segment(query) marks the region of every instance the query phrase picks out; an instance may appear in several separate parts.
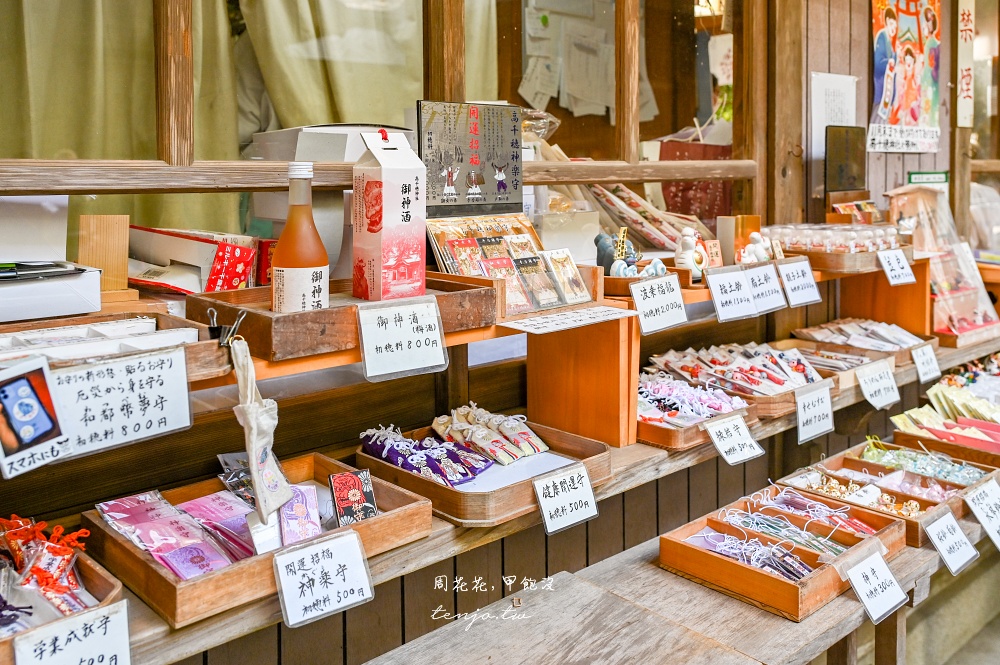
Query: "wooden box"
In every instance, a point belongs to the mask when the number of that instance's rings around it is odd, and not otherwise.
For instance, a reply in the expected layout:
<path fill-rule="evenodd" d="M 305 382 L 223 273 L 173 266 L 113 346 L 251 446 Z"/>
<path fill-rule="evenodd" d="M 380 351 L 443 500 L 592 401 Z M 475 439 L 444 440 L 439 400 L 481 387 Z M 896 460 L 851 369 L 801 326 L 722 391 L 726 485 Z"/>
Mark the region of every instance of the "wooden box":
<path fill-rule="evenodd" d="M 8 334 L 46 328 L 65 327 L 136 318 L 154 318 L 157 322 L 157 330 L 163 330 L 181 328 L 198 328 L 199 342 L 185 345 L 185 352 L 188 381 L 196 381 L 224 376 L 233 371 L 228 350 L 220 346 L 218 340 L 212 340 L 206 324 L 162 313 L 148 312 L 121 312 L 117 313 L 88 315 L 58 319 L 53 319 L 0 325 L 0 334 Z M 71 367 L 86 364 L 90 359 L 79 359 L 75 360 L 50 360 L 50 367 L 55 368 Z M 143 351 L 108 356 L 104 358 L 124 357 L 133 353 L 147 353 Z"/>
<path fill-rule="evenodd" d="M 604 294 L 608 296 L 631 297 L 631 284 L 649 278 L 631 277 L 612 277 L 604 275 Z M 679 284 L 681 289 L 706 289 L 707 287 L 704 281 L 694 282 L 690 269 L 680 268 L 672 265 L 674 259 L 662 259 L 668 271 L 677 275 Z M 651 262 L 648 260 L 641 260 L 637 264 L 640 270 Z"/>
<path fill-rule="evenodd" d="M 134 592 L 176 629 L 239 606 L 277 593 L 273 564 L 274 552 L 252 556 L 215 571 L 187 580 L 181 579 L 114 529 L 94 509 L 82 514 L 82 526 L 92 532 L 86 544 L 92 554 L 106 565 Z M 380 512 L 376 517 L 320 534 L 316 539 L 350 527 L 360 535 L 367 556 L 373 556 L 427 536 L 431 531 L 431 506 L 428 500 L 374 478 L 373 487 Z M 352 471 L 351 467 L 316 452 L 281 462 L 289 482 L 296 483 L 313 480 L 326 485 L 330 474 Z M 218 477 L 162 492 L 167 501 L 175 505 L 226 489 Z"/>
<path fill-rule="evenodd" d="M 947 332 L 934 331 L 934 335 L 939 339 L 941 346 L 948 348 L 963 348 L 981 343 L 995 338 L 1000 337 L 1000 324 L 996 324 L 958 334 Z"/>
<path fill-rule="evenodd" d="M 271 311 L 271 286 L 188 295 L 186 301 L 186 316 L 204 323 L 208 322 L 208 308 L 217 310 L 219 324 L 231 325 L 241 310 L 248 312 L 237 332 L 245 339 L 253 356 L 272 361 L 291 359 L 358 348 L 357 305 L 368 302 L 351 296 L 352 280 L 330 280 L 330 308 L 292 313 L 276 313 Z M 437 297 L 444 332 L 449 333 L 492 326 L 496 321 L 496 294 L 491 290 L 492 284 L 471 284 L 453 280 L 452 276 L 428 273 L 426 293 Z"/>
<path fill-rule="evenodd" d="M 786 250 L 784 253 L 786 257 L 805 256 L 809 258 L 812 269 L 834 272 L 855 273 L 881 271 L 882 267 L 876 252 L 859 252 L 855 253 L 814 251 Z M 900 246 L 909 264 L 913 264 L 913 246 L 909 244 L 904 244 Z"/>
<path fill-rule="evenodd" d="M 764 534 L 733 526 L 717 518 L 727 508 L 747 509 L 749 500 L 741 500 L 660 536 L 660 566 L 676 574 L 773 613 L 795 621 L 801 621 L 849 588 L 849 581 L 842 580 L 834 565 L 820 562 L 820 553 L 783 541 L 782 546 L 788 548 L 813 569 L 811 573 L 794 582 L 684 541 L 706 527 L 743 539 L 747 537 L 758 538 L 765 544 L 779 544 L 778 540 Z M 891 559 L 904 548 L 904 527 L 901 521 L 890 516 L 851 506 L 847 513 L 861 519 L 877 530 L 876 536 L 889 551 L 886 558 Z M 755 506 L 759 511 L 787 517 L 792 523 L 811 532 L 823 535 L 851 548 L 868 540 L 841 530 L 831 531 L 830 527 L 776 509 Z M 850 549 L 833 560 L 847 560 L 856 554 Z M 830 499 L 821 503 L 837 508 L 847 505 Z M 776 492 L 781 489 L 771 485 L 762 492 Z"/>
<path fill-rule="evenodd" d="M 870 475 L 875 476 L 886 475 L 897 470 L 860 459 L 860 455 L 868 444 L 862 443 L 815 465 L 814 468 L 840 480 L 843 485 L 851 481 L 837 472 L 844 469 L 862 472 L 867 470 Z M 909 546 L 920 547 L 928 541 L 923 526 L 941 516 L 935 509 L 940 504 L 918 497 L 895 491 L 884 490 L 884 492 L 895 497 L 898 504 L 908 500 L 916 501 L 925 512 L 914 518 L 899 517 L 906 525 L 906 541 Z M 944 503 L 950 508 L 958 519 L 970 513 L 963 499 L 970 488 L 976 487 L 994 475 L 995 469 L 989 466 L 974 464 L 990 474 L 979 481 L 967 487 L 936 479 L 935 481 L 946 489 L 954 489 L 958 492 Z M 799 471 L 777 481 L 780 485 L 794 486 L 790 480 L 804 473 Z M 802 492 L 808 492 L 816 496 L 827 496 L 820 493 L 798 488 Z M 900 446 L 882 442 L 883 446 L 892 449 Z"/>
<path fill-rule="evenodd" d="M 732 396 L 737 396 L 752 402 L 755 408 L 757 418 L 762 420 L 779 418 L 796 412 L 795 391 L 789 391 L 775 395 L 753 395 L 731 390 L 723 391 Z M 642 368 L 646 373 L 655 373 L 661 371 L 666 371 L 673 376 L 677 376 L 667 370 L 653 365 Z M 687 381 L 692 385 L 704 385 L 698 381 Z M 835 396 L 836 386 L 830 396 Z M 676 377 L 683 381 L 684 377 Z"/>
<path fill-rule="evenodd" d="M 637 441 L 648 445 L 674 451 L 682 451 L 711 442 L 709 432 L 699 426 L 717 420 L 721 420 L 738 414 L 742 414 L 747 425 L 751 426 L 758 421 L 757 406 L 753 397 L 743 397 L 748 403 L 748 408 L 736 410 L 732 413 L 721 415 L 703 422 L 686 428 L 680 429 L 644 422 L 640 419 L 637 424 Z"/>
<path fill-rule="evenodd" d="M 940 345 L 938 338 L 934 336 L 924 335 L 915 335 L 921 338 L 924 342 L 908 348 L 893 352 L 887 352 L 872 351 L 858 347 L 822 342 L 816 342 L 804 339 L 784 340 L 769 343 L 777 348 L 788 348 L 788 346 L 796 346 L 800 348 L 815 348 L 857 355 L 862 355 L 877 360 L 887 356 L 894 358 L 894 368 L 903 366 L 912 363 L 912 351 L 923 346 L 929 345 L 936 351 Z M 793 330 L 791 334 L 795 335 L 799 331 Z"/>
<path fill-rule="evenodd" d="M 780 350 L 793 348 L 817 350 L 822 350 L 868 357 L 873 361 L 884 359 L 888 360 L 890 368 L 894 371 L 898 363 L 894 354 L 872 351 L 848 346 L 797 339 L 787 339 L 768 343 L 771 347 Z M 857 385 L 857 379 L 855 375 L 857 368 L 841 371 L 833 371 L 817 368 L 818 373 L 825 378 L 834 378 L 835 386 L 838 390 L 845 390 Z"/>
<path fill-rule="evenodd" d="M 946 441 L 930 436 L 920 436 L 900 431 L 894 431 L 892 441 L 892 445 L 919 450 L 924 450 L 941 453 L 955 459 L 967 461 L 981 468 L 1000 468 L 1000 453 L 974 447 L 960 443 Z M 1000 442 L 990 442 L 983 440 L 984 447 L 990 447 L 1000 451 Z"/>
<path fill-rule="evenodd" d="M 526 480 L 489 492 L 464 492 L 448 487 L 369 455 L 358 449 L 356 461 L 360 467 L 369 468 L 374 476 L 430 499 L 435 515 L 462 527 L 493 527 L 526 514 L 534 512 L 539 508 L 531 480 Z M 609 448 L 603 443 L 528 421 L 528 426 L 549 446 L 550 451 L 583 463 L 595 488 L 612 478 Z M 429 426 L 404 434 L 409 438 L 418 440 L 435 435 Z"/>
<path fill-rule="evenodd" d="M 495 301 L 494 311 L 496 323 L 508 322 L 555 313 L 588 308 L 601 304 L 604 294 L 604 282 L 605 278 L 602 267 L 577 264 L 580 274 L 592 298 L 589 302 L 572 305 L 566 305 L 530 312 L 507 315 L 506 298 L 506 287 L 505 280 L 486 277 L 472 276 L 461 276 L 429 271 L 427 272 L 428 288 L 432 280 L 444 280 L 458 284 L 463 284 L 469 287 L 485 287 L 493 289 Z"/>

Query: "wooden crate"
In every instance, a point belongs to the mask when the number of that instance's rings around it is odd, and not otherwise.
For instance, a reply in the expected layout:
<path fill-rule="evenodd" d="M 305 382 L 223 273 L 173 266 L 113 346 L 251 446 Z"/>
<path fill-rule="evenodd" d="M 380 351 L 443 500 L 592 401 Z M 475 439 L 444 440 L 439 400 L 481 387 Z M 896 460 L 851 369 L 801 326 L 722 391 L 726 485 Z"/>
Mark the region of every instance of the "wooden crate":
<path fill-rule="evenodd" d="M 604 294 L 608 296 L 631 297 L 631 284 L 650 278 L 630 277 L 616 277 L 604 276 Z M 707 285 L 702 281 L 694 282 L 690 269 L 675 267 L 672 259 L 662 259 L 668 271 L 677 275 L 679 284 L 681 289 L 706 289 Z M 642 260 L 636 264 L 640 269 L 649 264 L 650 260 Z"/>
<path fill-rule="evenodd" d="M 877 271 L 881 271 L 882 267 L 876 252 L 859 252 L 855 253 L 812 251 L 786 250 L 784 253 L 786 257 L 804 256 L 809 258 L 811 267 L 815 270 L 823 270 L 832 272 L 859 273 Z M 903 243 L 900 247 L 906 257 L 908 263 L 913 264 L 913 245 Z"/>
<path fill-rule="evenodd" d="M 850 582 L 842 579 L 833 564 L 820 562 L 820 553 L 795 545 L 790 550 L 815 570 L 802 579 L 794 582 L 683 541 L 708 526 L 718 532 L 728 534 L 742 539 L 748 537 L 758 538 L 765 544 L 779 544 L 777 539 L 747 529 L 737 528 L 718 519 L 717 515 L 729 508 L 747 509 L 749 500 L 741 499 L 732 504 L 660 536 L 659 565 L 669 571 L 765 610 L 797 622 L 802 620 L 850 588 Z M 876 537 L 890 550 L 886 558 L 890 559 L 900 552 L 904 545 L 904 527 L 901 521 L 890 516 L 850 506 L 849 515 L 863 520 L 877 530 Z M 784 516 L 798 526 L 814 533 L 821 534 L 851 548 L 868 540 L 841 530 L 830 532 L 830 528 L 776 509 L 762 509 L 762 511 Z M 831 499 L 821 502 L 838 509 L 846 505 Z M 850 549 L 832 561 L 849 559 L 855 553 Z M 771 485 L 763 492 L 776 492 L 781 489 Z M 781 546 L 789 548 L 787 540 Z"/>
<path fill-rule="evenodd" d="M 929 451 L 941 453 L 953 458 L 966 461 L 982 468 L 1000 468 L 1000 452 L 982 449 L 956 442 L 950 442 L 929 436 L 920 436 L 900 431 L 894 431 L 892 439 L 892 445 L 919 450 L 925 449 Z M 1000 443 L 984 441 L 985 446 L 1000 451 Z"/>
<path fill-rule="evenodd" d="M 948 348 L 963 348 L 974 345 L 993 339 L 1000 337 L 1000 324 L 995 324 L 960 334 L 956 334 L 949 332 L 944 332 L 934 331 L 934 336 L 938 338 L 941 346 Z"/>
<path fill-rule="evenodd" d="M 176 629 L 250 602 L 276 594 L 277 590 L 273 568 L 274 552 L 257 555 L 238 561 L 227 567 L 184 581 L 110 526 L 95 509 L 82 514 L 82 526 L 92 531 L 87 544 L 94 557 L 101 561 L 154 610 Z M 316 536 L 313 540 L 350 528 L 359 534 L 367 556 L 373 556 L 427 536 L 431 533 L 431 506 L 428 500 L 373 477 L 373 486 L 380 514 L 372 518 Z M 355 469 L 318 453 L 313 453 L 284 461 L 281 466 L 291 483 L 313 480 L 327 485 L 329 475 Z M 174 505 L 226 489 L 221 481 L 215 478 L 162 492 L 165 499 Z"/>
<path fill-rule="evenodd" d="M 911 347 L 893 352 L 886 352 L 872 351 L 858 347 L 822 342 L 816 342 L 805 339 L 784 340 L 768 343 L 777 348 L 787 348 L 792 345 L 801 348 L 815 348 L 869 357 L 876 360 L 889 355 L 894 359 L 894 368 L 913 363 L 911 351 L 924 346 L 930 346 L 936 351 L 940 345 L 939 338 L 929 335 L 918 335 L 924 342 Z M 795 335 L 799 330 L 793 330 L 791 334 Z M 801 342 L 798 344 L 788 344 L 791 342 Z"/>
<path fill-rule="evenodd" d="M 196 321 L 208 323 L 208 308 L 217 310 L 219 324 L 232 325 L 241 309 L 248 313 L 237 331 L 246 341 L 253 356 L 272 361 L 291 359 L 357 348 L 359 344 L 357 306 L 369 302 L 351 296 L 352 280 L 330 280 L 330 308 L 290 313 L 271 312 L 271 286 L 188 295 L 186 301 L 186 315 Z M 497 320 L 496 295 L 491 284 L 471 284 L 452 279 L 450 275 L 427 273 L 427 295 L 436 295 L 445 334 L 449 333 L 492 326 Z"/>
<path fill-rule="evenodd" d="M 211 338 L 206 324 L 163 313 L 153 312 L 128 312 L 87 315 L 58 319 L 50 319 L 0 325 L 0 334 L 7 334 L 47 328 L 65 327 L 136 318 L 154 318 L 157 322 L 157 330 L 163 330 L 181 328 L 198 328 L 199 342 L 184 345 L 188 381 L 196 381 L 224 376 L 233 371 L 228 350 L 220 346 L 217 340 Z M 92 359 L 78 359 L 61 361 L 53 360 L 49 363 L 52 368 L 72 367 L 87 364 Z M 147 352 L 141 351 L 106 356 L 101 359 L 109 359 Z"/>
<path fill-rule="evenodd" d="M 451 488 L 366 454 L 359 448 L 356 457 L 358 466 L 371 469 L 373 475 L 430 499 L 435 515 L 462 527 L 493 527 L 539 509 L 531 479 L 526 480 L 489 492 L 464 492 Z M 549 446 L 550 451 L 583 463 L 587 469 L 592 485 L 596 487 L 612 478 L 609 448 L 603 443 L 528 421 L 528 426 Z M 430 426 L 406 433 L 407 437 L 417 440 L 434 435 Z"/>
<path fill-rule="evenodd" d="M 639 420 L 637 424 L 637 441 L 648 445 L 674 451 L 682 451 L 711 442 L 711 438 L 707 430 L 701 429 L 698 424 L 682 429 L 656 425 Z M 748 426 L 758 422 L 757 407 L 753 397 L 743 397 L 749 403 L 747 408 L 738 410 L 709 419 L 702 424 L 724 419 L 741 413 Z"/>
<path fill-rule="evenodd" d="M 81 581 L 88 592 L 99 601 L 98 607 L 104 607 L 119 601 L 122 597 L 122 583 L 84 552 L 79 552 L 76 561 L 76 569 Z M 13 641 L 17 638 L 25 638 L 44 626 L 39 626 L 4 639 L 0 639 L 0 665 L 15 665 Z M 90 540 L 86 538 L 86 545 L 90 544 Z"/>
<path fill-rule="evenodd" d="M 820 464 L 830 473 L 826 474 L 835 477 L 843 484 L 851 481 L 836 472 L 842 469 L 850 469 L 856 471 L 867 471 L 874 476 L 887 474 L 896 470 L 872 462 L 861 460 L 860 455 L 868 444 L 862 443 L 832 457 L 826 459 Z M 916 501 L 925 512 L 915 518 L 898 517 L 906 524 L 906 541 L 908 546 L 919 547 L 928 542 L 924 526 L 941 515 L 935 510 L 940 504 L 896 491 L 884 491 L 896 497 L 898 504 L 911 499 Z M 959 490 L 956 494 L 944 502 L 959 519 L 970 513 L 963 499 L 970 489 L 978 486 L 996 474 L 996 469 L 983 465 L 975 465 L 990 473 L 981 480 L 967 487 L 962 486 L 935 479 L 936 482 L 948 489 Z M 779 480 L 777 484 L 792 486 L 791 480 L 804 472 L 798 471 Z M 798 488 L 801 491 L 822 497 L 827 496 L 820 493 Z M 884 446 L 891 449 L 899 446 L 883 442 Z"/>
<path fill-rule="evenodd" d="M 891 370 L 894 371 L 898 363 L 894 354 L 872 351 L 848 346 L 797 339 L 786 339 L 768 343 L 770 347 L 780 350 L 784 350 L 792 348 L 819 350 L 824 350 L 868 357 L 873 361 L 887 359 Z M 817 368 L 818 373 L 825 378 L 834 378 L 835 388 L 839 390 L 845 390 L 858 384 L 855 373 L 857 368 L 841 371 L 833 371 Z"/>
<path fill-rule="evenodd" d="M 766 395 L 751 395 L 731 390 L 724 390 L 728 395 L 740 397 L 749 401 L 752 400 L 755 407 L 757 418 L 763 420 L 779 418 L 796 412 L 795 391 L 792 390 L 772 396 Z M 643 366 L 643 371 L 649 373 L 656 373 L 660 371 L 666 371 L 673 376 L 677 375 L 654 365 Z M 699 381 L 687 381 L 691 385 L 705 385 Z M 836 385 L 831 392 L 831 398 L 836 394 Z M 679 381 L 685 378 L 677 376 Z"/>
<path fill-rule="evenodd" d="M 577 264 L 580 275 L 592 298 L 589 302 L 572 305 L 565 305 L 541 310 L 510 315 L 506 315 L 506 285 L 505 280 L 486 277 L 472 276 L 461 276 L 429 271 L 427 272 L 428 286 L 432 279 L 449 281 L 454 283 L 467 285 L 471 287 L 490 288 L 494 291 L 495 303 L 496 323 L 508 322 L 555 313 L 583 309 L 600 305 L 604 295 L 605 276 L 601 267 Z"/>

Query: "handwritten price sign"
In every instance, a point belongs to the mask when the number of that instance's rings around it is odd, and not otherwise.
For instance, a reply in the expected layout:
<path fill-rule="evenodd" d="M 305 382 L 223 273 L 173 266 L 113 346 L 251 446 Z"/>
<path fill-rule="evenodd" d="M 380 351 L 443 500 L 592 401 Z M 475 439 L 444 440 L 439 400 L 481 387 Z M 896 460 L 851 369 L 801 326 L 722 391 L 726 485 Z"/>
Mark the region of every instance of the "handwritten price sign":
<path fill-rule="evenodd" d="M 14 637 L 14 658 L 16 665 L 130 665 L 130 649 L 127 600 L 122 600 L 113 604 L 84 611 L 50 623 Z"/>
<path fill-rule="evenodd" d="M 901 400 L 892 370 L 886 360 L 882 359 L 857 368 L 855 374 L 863 394 L 868 402 L 877 409 L 882 409 Z"/>
<path fill-rule="evenodd" d="M 831 396 L 831 386 L 830 382 L 824 382 L 819 388 L 797 391 L 795 395 L 797 416 L 798 441 L 800 445 L 834 430 L 834 421 Z"/>
<path fill-rule="evenodd" d="M 876 552 L 848 570 L 847 574 L 854 591 L 862 602 L 872 622 L 877 624 L 901 607 L 907 600 L 907 595 L 900 587 L 881 554 Z"/>
<path fill-rule="evenodd" d="M 821 301 L 821 299 L 808 258 L 800 260 L 789 260 L 777 264 L 787 298 L 789 306 L 797 307 Z"/>
<path fill-rule="evenodd" d="M 721 322 L 757 316 L 758 312 L 753 300 L 753 295 L 745 272 L 740 268 L 709 272 L 706 277 L 719 322 Z"/>
<path fill-rule="evenodd" d="M 883 270 L 891 286 L 897 286 L 907 284 L 915 283 L 916 279 L 911 267 L 908 262 L 902 249 L 892 249 L 888 250 L 879 251 L 877 255 Z"/>
<path fill-rule="evenodd" d="M 966 502 L 995 545 L 1000 549 L 1000 488 L 995 479 L 991 479 L 966 495 Z"/>
<path fill-rule="evenodd" d="M 925 526 L 925 530 L 934 547 L 942 558 L 952 575 L 957 575 L 979 556 L 978 550 L 974 547 L 958 524 L 954 515 L 950 510 L 946 510 L 944 515 L 933 522 Z"/>
<path fill-rule="evenodd" d="M 704 424 L 703 428 L 707 430 L 713 443 L 726 462 L 732 466 L 740 464 L 764 454 L 764 450 L 751 435 L 742 415 L 735 415 L 730 417 L 715 419 Z"/>
<path fill-rule="evenodd" d="M 369 381 L 379 381 L 411 375 L 440 371 L 448 367 L 448 358 L 445 352 L 445 340 L 436 298 L 429 296 L 396 301 L 388 304 L 378 303 L 359 305 L 357 309 L 364 374 Z"/>
<path fill-rule="evenodd" d="M 641 333 L 645 335 L 657 332 L 687 322 L 687 317 L 677 274 L 670 273 L 662 277 L 631 283 L 630 288 L 637 311 Z"/>
<path fill-rule="evenodd" d="M 546 533 L 550 535 L 594 518 L 598 515 L 597 503 L 586 467 L 581 464 L 575 464 L 533 480 L 533 485 L 542 516 Z"/>

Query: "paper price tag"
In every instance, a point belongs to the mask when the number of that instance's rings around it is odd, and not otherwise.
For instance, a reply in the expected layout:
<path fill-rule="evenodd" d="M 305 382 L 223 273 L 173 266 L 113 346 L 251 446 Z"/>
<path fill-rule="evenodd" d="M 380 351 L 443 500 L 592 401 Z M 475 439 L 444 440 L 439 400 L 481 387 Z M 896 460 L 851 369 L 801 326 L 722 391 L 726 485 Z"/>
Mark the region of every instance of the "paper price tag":
<path fill-rule="evenodd" d="M 360 536 L 352 528 L 325 538 L 289 548 L 274 555 L 274 568 L 284 623 L 290 627 L 296 627 L 369 601 L 374 598 L 373 585 Z"/>
<path fill-rule="evenodd" d="M 561 331 L 579 327 L 611 321 L 638 315 L 637 311 L 608 306 L 596 306 L 527 318 L 509 322 L 498 323 L 498 325 L 528 333 L 537 334 L 543 334 Z"/>
<path fill-rule="evenodd" d="M 130 665 L 130 646 L 127 607 L 127 600 L 122 600 L 107 606 L 90 609 L 55 621 L 13 638 L 15 665 Z"/>
<path fill-rule="evenodd" d="M 915 283 L 916 279 L 911 267 L 908 262 L 902 249 L 896 249 L 879 251 L 877 255 L 883 270 L 891 286 Z"/>
<path fill-rule="evenodd" d="M 740 464 L 764 454 L 764 450 L 751 435 L 742 415 L 736 415 L 729 417 L 713 420 L 702 425 L 701 428 L 707 430 L 713 443 L 726 462 L 732 466 Z"/>
<path fill-rule="evenodd" d="M 1000 488 L 995 479 L 990 479 L 966 495 L 965 501 L 988 534 L 996 547 L 1000 550 Z"/>
<path fill-rule="evenodd" d="M 370 381 L 381 381 L 399 377 L 440 371 L 448 367 L 448 357 L 445 351 L 445 340 L 436 298 L 429 296 L 394 301 L 358 305 L 357 309 L 363 369 L 366 379 Z"/>
<path fill-rule="evenodd" d="M 721 250 L 721 242 L 717 240 L 706 240 L 705 245 L 709 259 L 709 267 L 720 267 L 724 265 L 724 262 Z"/>
<path fill-rule="evenodd" d="M 942 374 L 939 365 L 934 349 L 930 344 L 915 347 L 911 352 L 911 356 L 916 366 L 920 383 L 924 384 L 940 378 Z"/>
<path fill-rule="evenodd" d="M 757 316 L 757 310 L 754 304 L 751 289 L 745 272 L 739 269 L 734 270 L 714 271 L 707 273 L 706 277 L 719 322 Z"/>
<path fill-rule="evenodd" d="M 979 556 L 978 550 L 974 547 L 958 524 L 954 515 L 950 510 L 946 510 L 944 515 L 933 522 L 924 526 L 925 530 L 932 543 L 945 563 L 952 575 L 957 575 Z"/>
<path fill-rule="evenodd" d="M 797 417 L 798 443 L 802 444 L 834 430 L 834 418 L 833 414 L 830 384 L 825 382 L 820 388 L 801 389 L 795 393 Z"/>
<path fill-rule="evenodd" d="M 657 332 L 686 322 L 687 318 L 678 276 L 672 272 L 658 278 L 634 282 L 629 286 L 637 311 L 641 334 L 645 335 Z"/>
<path fill-rule="evenodd" d="M 783 293 L 780 280 L 775 265 L 769 262 L 746 268 L 744 272 L 749 283 L 754 304 L 758 314 L 768 313 L 787 307 L 787 302 Z"/>
<path fill-rule="evenodd" d="M 905 604 L 908 598 L 889 569 L 881 553 L 876 552 L 848 570 L 847 574 L 854 591 L 862 602 L 872 622 L 877 624 Z"/>
<path fill-rule="evenodd" d="M 860 366 L 856 369 L 855 374 L 862 392 L 868 402 L 877 409 L 881 409 L 900 401 L 900 397 L 893 373 L 887 361 L 883 359 Z"/>
<path fill-rule="evenodd" d="M 586 467 L 581 464 L 575 464 L 550 474 L 533 479 L 533 485 L 542 516 L 543 523 L 546 534 L 550 535 L 597 517 L 598 513 L 597 503 Z"/>
<path fill-rule="evenodd" d="M 814 278 L 809 260 L 803 260 L 792 260 L 777 264 L 789 306 L 796 307 L 822 301 Z"/>

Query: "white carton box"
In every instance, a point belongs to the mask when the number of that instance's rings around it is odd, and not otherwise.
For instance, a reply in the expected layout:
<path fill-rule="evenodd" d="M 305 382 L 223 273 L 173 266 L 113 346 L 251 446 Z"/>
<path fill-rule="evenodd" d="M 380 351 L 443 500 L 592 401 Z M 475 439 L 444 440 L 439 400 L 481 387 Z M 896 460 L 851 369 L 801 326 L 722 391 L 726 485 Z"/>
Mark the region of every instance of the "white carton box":
<path fill-rule="evenodd" d="M 27 280 L 8 280 L 0 281 L 0 322 L 9 322 L 40 318 L 58 317 L 95 312 L 101 310 L 100 269 L 86 268 L 84 272 L 73 275 Z"/>
<path fill-rule="evenodd" d="M 68 195 L 51 195 L 47 196 L 0 196 L 0 262 L 35 261 L 66 261 Z"/>

